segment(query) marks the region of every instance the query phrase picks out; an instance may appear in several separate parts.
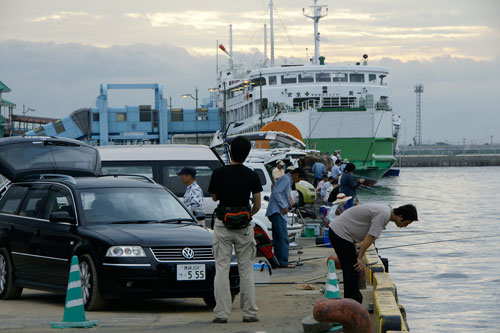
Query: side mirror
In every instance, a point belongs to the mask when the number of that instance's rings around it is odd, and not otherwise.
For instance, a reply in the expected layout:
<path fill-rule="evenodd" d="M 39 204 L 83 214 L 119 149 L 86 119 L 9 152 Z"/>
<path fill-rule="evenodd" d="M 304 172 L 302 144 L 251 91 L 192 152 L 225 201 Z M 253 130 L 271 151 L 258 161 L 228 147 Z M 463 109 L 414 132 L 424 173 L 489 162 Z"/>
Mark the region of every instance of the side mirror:
<path fill-rule="evenodd" d="M 75 219 L 74 217 L 70 217 L 69 213 L 65 211 L 60 211 L 62 212 L 55 212 L 51 213 L 49 217 L 49 221 L 52 222 L 56 223 L 59 222 L 74 223 Z"/>
<path fill-rule="evenodd" d="M 204 213 L 193 212 L 193 214 L 199 222 L 200 221 L 201 221 L 205 220 L 206 216 Z"/>

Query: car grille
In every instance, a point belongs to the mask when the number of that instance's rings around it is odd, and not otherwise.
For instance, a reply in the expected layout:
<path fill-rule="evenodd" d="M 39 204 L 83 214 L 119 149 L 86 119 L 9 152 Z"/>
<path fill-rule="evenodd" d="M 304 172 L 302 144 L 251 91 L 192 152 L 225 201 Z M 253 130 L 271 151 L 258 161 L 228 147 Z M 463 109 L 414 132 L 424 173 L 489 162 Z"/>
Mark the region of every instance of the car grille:
<path fill-rule="evenodd" d="M 193 260 L 214 260 L 213 252 L 212 251 L 212 247 L 190 247 L 194 252 L 194 257 L 191 259 L 187 259 L 182 255 L 182 251 L 185 247 L 167 248 L 160 247 L 156 248 L 151 248 L 152 253 L 157 260 L 161 262 L 178 261 Z"/>

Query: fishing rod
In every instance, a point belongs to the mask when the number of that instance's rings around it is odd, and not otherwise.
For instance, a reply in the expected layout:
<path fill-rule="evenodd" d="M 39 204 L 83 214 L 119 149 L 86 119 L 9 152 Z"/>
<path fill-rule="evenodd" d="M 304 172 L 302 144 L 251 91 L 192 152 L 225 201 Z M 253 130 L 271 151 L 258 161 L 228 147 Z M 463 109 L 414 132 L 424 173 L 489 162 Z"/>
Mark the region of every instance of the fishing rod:
<path fill-rule="evenodd" d="M 368 250 L 366 251 L 373 251 L 389 249 L 412 246 L 429 244 L 433 243 L 448 242 L 464 240 L 480 239 L 484 238 L 499 237 L 500 233 L 495 235 L 480 236 L 474 237 L 469 237 L 452 239 L 440 240 L 425 242 L 420 243 L 416 243 L 400 245 L 385 247 L 384 247 Z"/>
<path fill-rule="evenodd" d="M 403 237 L 416 236 L 432 234 L 452 233 L 464 233 L 462 232 L 471 233 L 480 232 L 480 231 L 460 230 L 456 231 L 445 231 L 425 232 L 414 232 L 410 234 L 406 234 L 387 236 L 380 237 L 377 239 L 392 238 Z M 398 232 L 402 232 L 400 231 L 395 231 Z M 384 233 L 386 232 L 388 231 L 384 231 Z"/>

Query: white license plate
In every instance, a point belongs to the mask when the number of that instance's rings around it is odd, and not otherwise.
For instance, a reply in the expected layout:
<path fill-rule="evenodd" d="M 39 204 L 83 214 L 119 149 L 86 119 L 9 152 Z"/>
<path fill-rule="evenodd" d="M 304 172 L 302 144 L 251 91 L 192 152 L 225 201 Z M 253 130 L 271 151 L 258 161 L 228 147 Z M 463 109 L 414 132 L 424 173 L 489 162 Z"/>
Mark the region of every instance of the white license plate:
<path fill-rule="evenodd" d="M 178 264 L 177 267 L 177 279 L 178 281 L 189 280 L 205 280 L 206 278 L 206 273 L 205 264 Z"/>

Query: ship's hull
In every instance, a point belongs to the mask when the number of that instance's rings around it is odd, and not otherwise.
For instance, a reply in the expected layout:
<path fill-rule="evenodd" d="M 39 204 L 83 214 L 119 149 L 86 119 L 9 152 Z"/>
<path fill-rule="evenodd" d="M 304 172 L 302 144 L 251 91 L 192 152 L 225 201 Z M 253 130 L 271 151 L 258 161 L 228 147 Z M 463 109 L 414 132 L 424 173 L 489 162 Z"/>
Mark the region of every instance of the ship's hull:
<path fill-rule="evenodd" d="M 376 180 L 380 179 L 392 166 L 396 160 L 393 154 L 393 145 L 396 138 L 390 137 L 383 138 L 377 137 L 375 138 L 324 138 L 318 139 L 310 138 L 304 140 L 308 148 L 316 149 L 325 152 L 333 153 L 333 150 L 340 150 L 342 159 L 347 159 L 356 165 L 355 176 Z"/>

